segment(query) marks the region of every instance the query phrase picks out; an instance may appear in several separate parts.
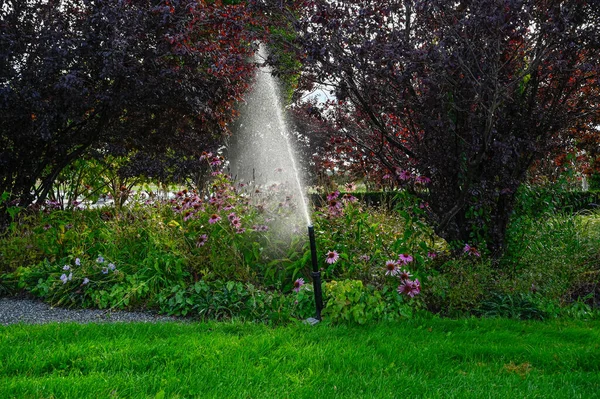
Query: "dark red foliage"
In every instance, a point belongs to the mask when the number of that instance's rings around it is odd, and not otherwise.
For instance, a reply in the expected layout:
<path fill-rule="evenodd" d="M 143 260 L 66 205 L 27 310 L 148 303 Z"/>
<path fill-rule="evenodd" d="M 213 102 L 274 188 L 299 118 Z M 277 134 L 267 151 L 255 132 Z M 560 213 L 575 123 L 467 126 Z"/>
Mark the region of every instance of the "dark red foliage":
<path fill-rule="evenodd" d="M 154 156 L 169 153 L 184 156 L 199 155 L 202 150 L 216 145 L 234 114 L 234 106 L 246 89 L 254 67 L 246 60 L 253 54 L 258 30 L 252 28 L 256 21 L 244 5 L 224 5 L 220 2 L 172 0 L 93 0 L 32 1 L 6 0 L 0 10 L 0 193 L 7 192 L 22 205 L 43 200 L 57 175 L 66 165 L 94 149 L 103 154 L 108 152 Z"/>
<path fill-rule="evenodd" d="M 412 1 L 348 0 L 344 1 L 305 1 L 297 23 L 299 52 L 305 67 L 304 78 L 334 86 L 335 100 L 318 113 L 339 131 L 335 143 L 345 157 L 360 161 L 374 161 L 383 173 L 391 174 L 405 188 L 415 187 L 408 175 L 432 178 L 426 189 L 414 190 L 428 202 L 429 216 L 439 234 L 451 242 L 485 244 L 493 255 L 499 256 L 503 252 L 506 227 L 514 205 L 515 193 L 533 162 L 543 158 L 556 143 L 565 143 L 573 128 L 587 124 L 598 115 L 599 94 L 597 88 L 600 77 L 600 1 L 466 0 L 459 3 L 442 0 Z M 331 151 L 326 162 L 337 157 Z"/>

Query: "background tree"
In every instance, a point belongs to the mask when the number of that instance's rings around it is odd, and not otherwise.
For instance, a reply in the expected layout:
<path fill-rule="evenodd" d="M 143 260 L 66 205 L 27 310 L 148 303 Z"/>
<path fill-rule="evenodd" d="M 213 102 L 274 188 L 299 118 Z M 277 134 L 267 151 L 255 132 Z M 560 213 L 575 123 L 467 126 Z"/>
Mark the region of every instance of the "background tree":
<path fill-rule="evenodd" d="M 598 85 L 600 72 L 600 5 L 598 1 L 567 1 L 487 0 L 455 2 L 437 1 L 398 1 L 351 0 L 343 2 L 305 1 L 297 26 L 306 79 L 334 86 L 335 102 L 322 112 L 346 138 L 353 150 L 376 159 L 403 187 L 410 189 L 431 179 L 426 189 L 418 192 L 426 201 L 428 214 L 438 233 L 449 242 L 485 244 L 493 255 L 499 256 L 504 248 L 504 235 L 515 200 L 515 193 L 533 162 L 544 157 L 556 140 L 563 142 L 572 129 L 597 116 L 599 100 L 598 91 L 589 89 Z"/>
<path fill-rule="evenodd" d="M 93 149 L 99 154 L 125 155 L 147 160 L 139 164 L 157 166 L 170 160 L 197 157 L 201 151 L 216 146 L 234 115 L 234 106 L 244 93 L 254 68 L 246 59 L 255 51 L 253 43 L 259 30 L 251 29 L 255 21 L 245 5 L 224 5 L 220 2 L 165 0 L 120 1 L 116 0 L 94 0 L 30 1 L 6 0 L 0 10 L 0 193 L 9 193 L 9 200 L 23 206 L 44 200 L 61 170 Z M 147 161 L 148 156 L 162 160 L 154 163 Z"/>

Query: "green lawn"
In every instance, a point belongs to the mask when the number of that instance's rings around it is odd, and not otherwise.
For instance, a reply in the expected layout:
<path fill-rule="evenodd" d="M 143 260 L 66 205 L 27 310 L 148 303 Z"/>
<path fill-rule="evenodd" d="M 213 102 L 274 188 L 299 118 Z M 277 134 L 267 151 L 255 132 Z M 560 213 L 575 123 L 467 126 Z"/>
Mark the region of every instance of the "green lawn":
<path fill-rule="evenodd" d="M 600 398 L 600 322 L 571 321 L 527 322 L 487 319 L 449 320 L 431 319 L 358 327 L 321 324 L 316 326 L 296 325 L 275 328 L 253 324 L 231 323 L 105 324 L 97 325 L 56 324 L 43 326 L 17 325 L 0 328 L 0 398 L 190 398 L 390 398 L 435 397 L 452 398 Z"/>

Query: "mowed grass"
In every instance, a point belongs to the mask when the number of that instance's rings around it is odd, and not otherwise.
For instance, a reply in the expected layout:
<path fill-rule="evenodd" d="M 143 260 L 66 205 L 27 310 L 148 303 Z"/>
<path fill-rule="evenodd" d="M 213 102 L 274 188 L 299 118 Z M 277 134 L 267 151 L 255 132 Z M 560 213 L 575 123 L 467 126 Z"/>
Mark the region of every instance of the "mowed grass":
<path fill-rule="evenodd" d="M 531 322 L 491 319 L 472 319 L 460 320 L 430 319 L 367 326 L 295 325 L 281 327 L 236 323 L 90 324 L 13 325 L 0 328 L 0 398 L 367 398 L 600 398 L 600 321 L 568 321 Z"/>

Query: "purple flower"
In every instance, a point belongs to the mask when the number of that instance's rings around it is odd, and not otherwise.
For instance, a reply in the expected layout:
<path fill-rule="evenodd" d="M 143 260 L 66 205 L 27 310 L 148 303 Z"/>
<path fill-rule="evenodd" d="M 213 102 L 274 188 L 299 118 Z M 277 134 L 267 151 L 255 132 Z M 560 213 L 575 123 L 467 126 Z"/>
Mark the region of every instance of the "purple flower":
<path fill-rule="evenodd" d="M 468 244 L 465 244 L 465 246 L 463 250 L 466 254 L 478 257 L 480 257 L 480 254 L 476 248 L 477 247 L 472 247 Z"/>
<path fill-rule="evenodd" d="M 199 236 L 196 244 L 196 248 L 197 246 L 198 248 L 204 246 L 207 241 L 208 241 L 208 237 L 207 234 L 203 234 Z"/>
<path fill-rule="evenodd" d="M 431 181 L 431 179 L 427 177 L 423 176 L 418 176 L 415 180 L 417 183 L 422 184 L 429 184 Z"/>
<path fill-rule="evenodd" d="M 399 294 L 403 294 L 408 296 L 409 297 L 413 298 L 415 295 L 419 294 L 421 289 L 419 280 L 415 279 L 414 281 L 410 280 L 406 280 L 402 282 L 402 283 L 398 288 L 397 290 Z"/>
<path fill-rule="evenodd" d="M 60 280 L 64 283 L 62 284 L 66 284 L 68 280 L 68 279 L 67 275 L 63 273 L 60 277 Z"/>
<path fill-rule="evenodd" d="M 326 263 L 331 264 L 332 264 L 336 263 L 339 259 L 339 254 L 335 251 L 328 251 L 326 255 Z"/>
<path fill-rule="evenodd" d="M 399 271 L 399 272 L 397 275 L 401 281 L 408 281 L 412 276 L 412 275 L 409 271 L 405 270 L 401 270 L 403 271 Z"/>
<path fill-rule="evenodd" d="M 294 282 L 294 286 L 293 291 L 298 292 L 299 292 L 301 287 L 305 284 L 305 282 L 303 278 L 299 278 Z"/>
<path fill-rule="evenodd" d="M 102 256 L 98 256 L 97 260 L 95 261 L 98 263 L 104 263 L 105 260 L 104 259 Z"/>
<path fill-rule="evenodd" d="M 87 277 L 83 279 L 82 285 L 87 285 L 90 281 Z"/>
<path fill-rule="evenodd" d="M 331 201 L 337 199 L 340 193 L 340 192 L 336 190 L 336 191 L 331 193 L 327 195 L 327 201 Z"/>
<path fill-rule="evenodd" d="M 210 224 L 214 224 L 221 220 L 221 217 L 219 215 L 215 214 L 212 214 L 208 221 Z"/>
<path fill-rule="evenodd" d="M 101 274 L 108 274 L 108 269 L 107 267 L 103 267 L 101 272 L 103 273 Z"/>
<path fill-rule="evenodd" d="M 112 271 L 113 271 L 117 268 L 116 267 L 113 263 L 109 263 L 108 265 L 108 269 Z"/>
<path fill-rule="evenodd" d="M 409 180 L 412 176 L 411 172 L 410 172 L 407 170 L 397 170 L 396 172 L 400 180 Z"/>
<path fill-rule="evenodd" d="M 395 276 L 399 271 L 398 267 L 396 262 L 392 260 L 387 260 L 385 266 L 386 270 L 385 275 L 388 275 Z"/>
<path fill-rule="evenodd" d="M 64 265 L 62 269 L 65 271 L 69 271 L 70 270 L 70 266 L 68 265 Z"/>
<path fill-rule="evenodd" d="M 431 252 L 428 252 L 427 256 L 429 257 L 427 258 L 433 259 L 437 257 L 437 253 L 435 252 L 430 251 Z"/>
<path fill-rule="evenodd" d="M 81 262 L 79 258 L 76 258 L 75 261 L 76 266 L 80 266 L 81 264 Z"/>
<path fill-rule="evenodd" d="M 399 257 L 398 263 L 402 265 L 408 264 L 409 263 L 413 261 L 413 257 L 410 255 L 404 254 L 400 254 Z"/>
<path fill-rule="evenodd" d="M 71 281 L 73 276 L 72 272 L 70 273 L 69 274 L 67 278 L 67 280 Z"/>
<path fill-rule="evenodd" d="M 348 194 L 343 194 L 345 195 L 341 198 L 345 201 L 350 202 L 352 203 L 357 201 L 357 198 L 352 195 Z"/>

